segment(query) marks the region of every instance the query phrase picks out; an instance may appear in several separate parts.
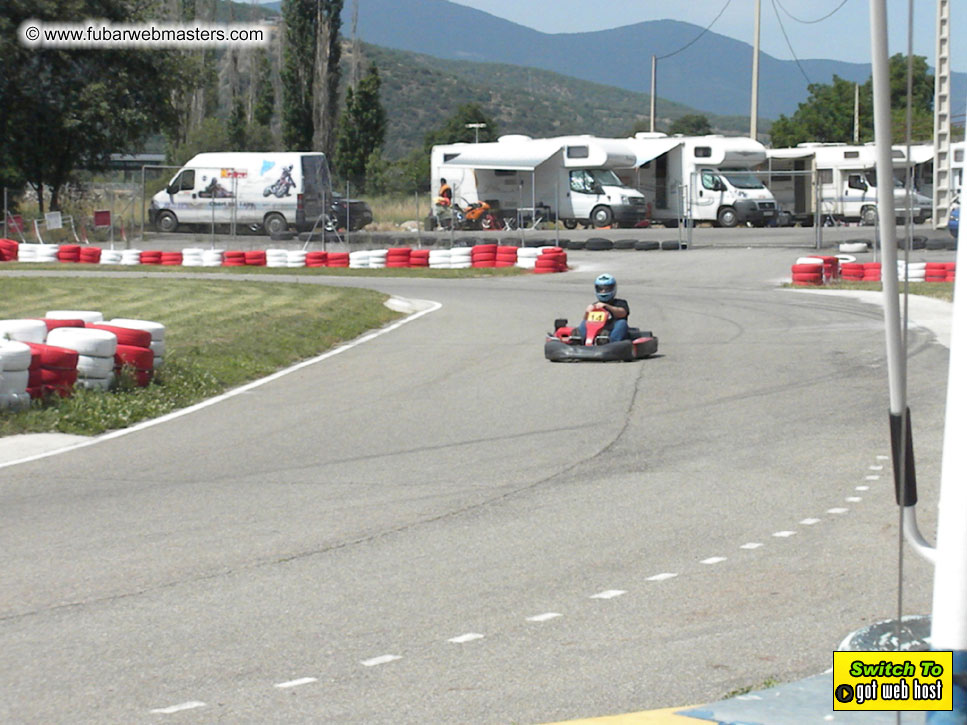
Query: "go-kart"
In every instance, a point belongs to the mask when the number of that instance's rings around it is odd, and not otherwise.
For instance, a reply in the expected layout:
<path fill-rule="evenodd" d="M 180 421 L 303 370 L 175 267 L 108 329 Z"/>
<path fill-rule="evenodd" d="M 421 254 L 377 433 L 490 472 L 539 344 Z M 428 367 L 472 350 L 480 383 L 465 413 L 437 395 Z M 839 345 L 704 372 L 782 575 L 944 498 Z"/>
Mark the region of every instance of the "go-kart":
<path fill-rule="evenodd" d="M 587 314 L 584 340 L 579 337 L 577 327 L 568 327 L 566 319 L 555 319 L 555 331 L 546 337 L 544 352 L 547 359 L 554 362 L 597 361 L 629 361 L 646 358 L 656 353 L 658 348 L 658 340 L 651 332 L 629 327 L 627 339 L 610 343 L 609 333 L 606 328 L 611 316 L 607 310 L 595 309 Z"/>

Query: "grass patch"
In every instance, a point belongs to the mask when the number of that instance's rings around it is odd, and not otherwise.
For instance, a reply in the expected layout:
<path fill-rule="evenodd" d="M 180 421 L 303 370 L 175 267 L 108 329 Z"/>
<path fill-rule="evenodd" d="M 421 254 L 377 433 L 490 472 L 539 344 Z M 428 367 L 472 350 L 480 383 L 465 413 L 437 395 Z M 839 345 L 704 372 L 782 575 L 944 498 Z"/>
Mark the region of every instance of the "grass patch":
<path fill-rule="evenodd" d="M 371 290 L 294 284 L 266 284 L 217 280 L 52 278 L 4 278 L 0 318 L 42 317 L 48 309 L 99 309 L 106 319 L 121 317 L 155 320 L 166 325 L 166 353 L 163 367 L 156 380 L 146 388 L 135 388 L 123 382 L 115 393 L 100 393 L 78 390 L 72 398 L 54 400 L 43 406 L 36 400 L 28 411 L 0 412 L 0 435 L 34 432 L 58 432 L 92 435 L 120 428 L 182 408 L 325 351 L 401 316 L 382 305 L 387 296 Z"/>
<path fill-rule="evenodd" d="M 750 693 L 749 692 L 769 689 L 781 684 L 777 679 L 771 677 L 768 678 L 758 685 L 749 686 L 730 691 L 724 695 L 721 699 L 729 699 Z"/>
<path fill-rule="evenodd" d="M 944 300 L 949 302 L 953 302 L 953 283 L 943 282 L 910 282 L 909 287 L 910 294 Z M 839 281 L 825 284 L 821 287 L 804 287 L 787 283 L 783 287 L 798 289 L 817 289 L 838 291 L 839 290 L 854 290 L 882 292 L 882 284 L 878 282 Z M 904 289 L 904 282 L 898 282 L 900 294 Z"/>

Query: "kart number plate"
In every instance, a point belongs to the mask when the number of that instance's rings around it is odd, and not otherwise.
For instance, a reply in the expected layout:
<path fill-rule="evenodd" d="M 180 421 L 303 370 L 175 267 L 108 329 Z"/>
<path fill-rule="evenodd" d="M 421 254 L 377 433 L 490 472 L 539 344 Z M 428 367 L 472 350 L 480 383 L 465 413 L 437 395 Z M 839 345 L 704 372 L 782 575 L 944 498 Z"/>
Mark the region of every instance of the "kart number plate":
<path fill-rule="evenodd" d="M 600 322 L 602 323 L 607 321 L 607 312 L 603 310 L 594 310 L 589 313 L 587 318 L 589 322 Z"/>

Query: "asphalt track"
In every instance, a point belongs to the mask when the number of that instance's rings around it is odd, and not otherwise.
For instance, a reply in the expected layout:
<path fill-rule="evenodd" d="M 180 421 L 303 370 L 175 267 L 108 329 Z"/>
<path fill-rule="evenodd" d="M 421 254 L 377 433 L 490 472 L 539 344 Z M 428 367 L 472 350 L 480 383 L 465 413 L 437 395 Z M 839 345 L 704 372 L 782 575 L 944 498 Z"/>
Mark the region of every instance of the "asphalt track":
<path fill-rule="evenodd" d="M 188 415 L 63 454 L 0 469 L 0 721 L 15 723 L 538 723 L 711 702 L 732 691 L 814 675 L 830 667 L 833 648 L 855 628 L 896 615 L 897 534 L 888 456 L 887 392 L 881 312 L 857 301 L 777 289 L 796 253 L 786 249 L 698 249 L 685 252 L 570 253 L 575 273 L 482 280 L 324 279 L 442 303 L 442 308 L 347 351 Z M 617 276 L 635 323 L 660 337 L 659 357 L 634 363 L 554 365 L 542 359 L 543 334 L 556 316 L 576 316 L 589 300 L 592 277 L 606 268 Z M 909 373 L 924 530 L 933 534 L 948 354 L 926 331 L 913 330 Z M 909 553 L 904 562 L 904 613 L 929 611 L 931 571 Z"/>

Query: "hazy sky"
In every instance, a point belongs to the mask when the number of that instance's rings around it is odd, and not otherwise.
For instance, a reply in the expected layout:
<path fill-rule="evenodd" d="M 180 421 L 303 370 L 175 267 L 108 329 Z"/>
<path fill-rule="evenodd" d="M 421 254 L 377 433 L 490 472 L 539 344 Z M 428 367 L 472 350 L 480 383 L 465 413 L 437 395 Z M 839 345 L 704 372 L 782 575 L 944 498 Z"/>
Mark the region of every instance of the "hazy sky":
<path fill-rule="evenodd" d="M 802 59 L 822 58 L 854 62 L 870 62 L 869 26 L 869 0 L 848 0 L 831 17 L 816 23 L 799 22 L 816 20 L 837 9 L 844 0 L 761 0 L 761 50 L 775 57 L 788 60 L 793 58 L 777 19 L 777 10 L 796 56 Z M 547 33 L 577 32 L 604 29 L 650 20 L 675 19 L 706 27 L 726 5 L 727 0 L 607 0 L 596 2 L 585 0 L 451 0 L 460 3 Z M 732 0 L 711 30 L 752 44 L 755 0 Z M 914 0 L 914 54 L 926 56 L 930 65 L 934 66 L 937 0 Z M 890 53 L 907 52 L 908 0 L 888 0 L 888 25 L 890 32 Z M 967 43 L 958 46 L 958 38 L 967 39 L 967 13 L 956 6 L 965 4 L 951 0 L 951 63 L 955 70 L 967 70 Z"/>

